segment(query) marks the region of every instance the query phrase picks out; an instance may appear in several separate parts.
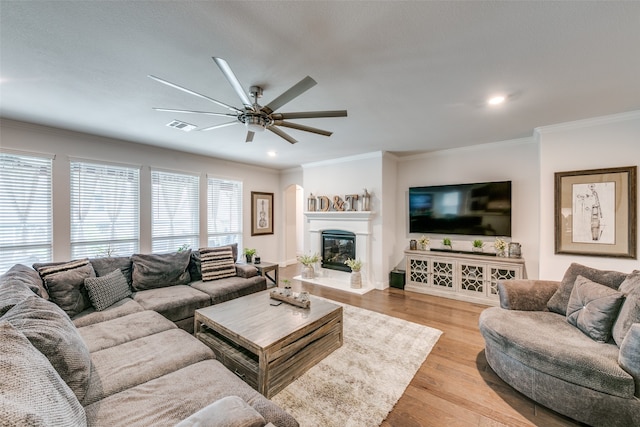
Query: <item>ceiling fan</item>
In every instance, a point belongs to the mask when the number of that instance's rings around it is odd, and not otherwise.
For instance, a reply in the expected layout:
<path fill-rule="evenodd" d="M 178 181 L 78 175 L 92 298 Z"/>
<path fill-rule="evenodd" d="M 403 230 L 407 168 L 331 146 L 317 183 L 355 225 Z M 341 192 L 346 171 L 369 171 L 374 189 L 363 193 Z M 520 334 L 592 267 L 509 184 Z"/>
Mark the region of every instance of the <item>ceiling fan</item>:
<path fill-rule="evenodd" d="M 149 78 L 166 85 L 214 103 L 231 111 L 231 113 L 221 113 L 205 111 L 186 110 L 165 108 L 152 108 L 157 111 L 198 114 L 229 117 L 233 117 L 234 121 L 197 129 L 202 132 L 238 124 L 244 124 L 247 129 L 246 142 L 251 142 L 256 132 L 261 132 L 266 129 L 274 133 L 292 144 L 298 141 L 279 128 L 284 127 L 318 134 L 326 136 L 331 136 L 332 132 L 287 121 L 289 119 L 326 118 L 333 117 L 347 117 L 347 110 L 340 110 L 278 113 L 274 112 L 318 83 L 308 76 L 303 79 L 266 105 L 262 106 L 258 104 L 258 100 L 262 95 L 263 89 L 258 86 L 251 86 L 249 92 L 254 101 L 252 102 L 226 61 L 221 58 L 213 57 L 214 61 L 218 66 L 242 102 L 243 108 L 237 108 L 194 91 L 152 75 L 148 75 Z"/>

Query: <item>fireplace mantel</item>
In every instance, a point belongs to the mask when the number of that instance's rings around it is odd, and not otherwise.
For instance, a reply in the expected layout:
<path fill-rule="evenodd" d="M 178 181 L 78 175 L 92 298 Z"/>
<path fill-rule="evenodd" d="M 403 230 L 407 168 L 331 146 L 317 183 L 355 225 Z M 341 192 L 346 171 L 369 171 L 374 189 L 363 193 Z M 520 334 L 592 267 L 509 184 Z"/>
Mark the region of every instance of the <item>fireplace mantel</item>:
<path fill-rule="evenodd" d="M 322 268 L 316 270 L 317 278 L 311 282 L 318 284 L 333 287 L 361 294 L 372 289 L 374 285 L 370 282 L 372 267 L 371 255 L 372 247 L 372 229 L 375 212 L 371 211 L 313 211 L 304 213 L 308 222 L 307 235 L 306 239 L 308 243 L 307 249 L 312 253 L 321 253 L 321 234 L 323 230 L 336 229 L 352 232 L 356 235 L 356 258 L 363 261 L 363 267 L 361 271 L 363 276 L 363 289 L 350 289 L 349 281 L 350 277 L 349 273 Z"/>

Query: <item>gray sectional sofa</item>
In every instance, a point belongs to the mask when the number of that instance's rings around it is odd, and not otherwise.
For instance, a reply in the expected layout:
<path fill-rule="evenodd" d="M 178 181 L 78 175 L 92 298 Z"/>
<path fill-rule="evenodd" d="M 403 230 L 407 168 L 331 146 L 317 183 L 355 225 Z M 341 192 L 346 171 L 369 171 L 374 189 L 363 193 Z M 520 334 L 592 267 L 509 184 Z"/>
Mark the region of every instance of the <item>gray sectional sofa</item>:
<path fill-rule="evenodd" d="M 485 354 L 490 367 L 511 386 L 537 402 L 560 413 L 593 426 L 640 426 L 640 269 L 628 274 L 612 271 L 598 270 L 574 263 L 568 269 L 561 282 L 537 280 L 509 280 L 497 283 L 501 306 L 488 308 L 481 313 L 479 322 L 480 330 L 485 340 Z"/>
<path fill-rule="evenodd" d="M 228 261 L 225 268 L 213 268 L 213 280 L 202 280 L 199 252 L 186 252 L 172 254 L 103 258 L 34 265 L 35 269 L 18 264 L 0 277 L 0 375 L 0 419 L 3 425 L 70 426 L 191 426 L 206 421 L 215 425 L 278 426 L 299 426 L 293 417 L 246 384 L 216 360 L 213 351 L 190 334 L 193 329 L 193 316 L 196 309 L 266 289 L 266 281 L 250 266 L 233 264 L 230 277 Z M 238 256 L 236 245 L 224 249 L 234 259 Z M 226 277 L 214 278 L 224 269 Z"/>

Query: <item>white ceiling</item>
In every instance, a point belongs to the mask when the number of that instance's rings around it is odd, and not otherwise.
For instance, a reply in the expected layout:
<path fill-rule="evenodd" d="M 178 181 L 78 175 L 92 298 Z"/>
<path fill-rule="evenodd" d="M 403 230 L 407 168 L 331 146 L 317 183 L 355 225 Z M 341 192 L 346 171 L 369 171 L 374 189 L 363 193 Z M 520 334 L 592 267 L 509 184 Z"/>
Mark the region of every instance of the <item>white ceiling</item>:
<path fill-rule="evenodd" d="M 640 109 L 640 2 L 516 2 L 324 1 L 320 2 L 52 1 L 0 1 L 0 114 L 4 117 L 277 168 L 381 150 L 403 155 L 530 136 L 535 127 Z M 244 143 L 246 131 L 241 125 L 205 132 L 186 133 L 164 126 L 175 118 L 203 127 L 224 122 L 224 118 L 152 111 L 152 106 L 227 112 L 216 105 L 150 80 L 149 73 L 241 108 L 240 101 L 210 57 L 224 57 L 247 90 L 253 84 L 265 87 L 264 105 L 308 74 L 319 84 L 282 108 L 280 112 L 334 109 L 348 109 L 349 117 L 296 121 L 335 132 L 331 138 L 294 130 L 286 130 L 301 142 L 291 145 L 270 132 L 258 134 L 252 143 Z M 489 95 L 506 94 L 510 101 L 496 109 L 484 104 Z M 277 158 L 266 157 L 269 150 L 277 151 Z"/>

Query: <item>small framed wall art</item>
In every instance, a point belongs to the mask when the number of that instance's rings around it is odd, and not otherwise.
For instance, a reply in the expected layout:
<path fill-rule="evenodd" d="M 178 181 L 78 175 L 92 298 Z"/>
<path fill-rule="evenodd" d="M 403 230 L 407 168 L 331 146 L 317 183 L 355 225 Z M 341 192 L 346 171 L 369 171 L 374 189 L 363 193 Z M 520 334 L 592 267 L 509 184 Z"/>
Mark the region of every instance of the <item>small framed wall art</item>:
<path fill-rule="evenodd" d="M 555 173 L 555 253 L 610 257 L 637 258 L 636 248 L 637 204 L 636 200 L 637 188 L 637 166 L 615 168 L 562 172 Z"/>
<path fill-rule="evenodd" d="M 274 194 L 272 193 L 258 192 L 251 192 L 251 236 L 272 234 L 274 233 L 273 224 L 273 204 Z"/>

